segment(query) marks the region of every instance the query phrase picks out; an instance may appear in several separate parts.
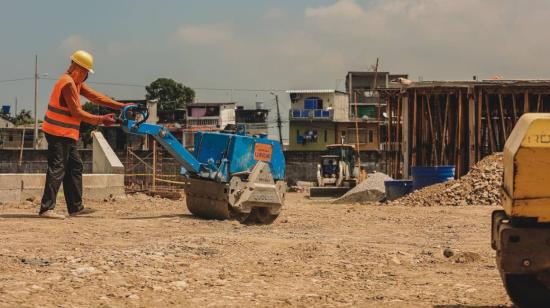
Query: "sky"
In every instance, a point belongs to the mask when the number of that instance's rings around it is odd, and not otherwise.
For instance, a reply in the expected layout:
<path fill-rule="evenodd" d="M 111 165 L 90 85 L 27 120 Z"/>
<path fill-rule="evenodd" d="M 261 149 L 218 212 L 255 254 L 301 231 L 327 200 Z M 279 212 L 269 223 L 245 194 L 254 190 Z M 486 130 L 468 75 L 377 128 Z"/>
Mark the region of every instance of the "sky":
<path fill-rule="evenodd" d="M 0 104 L 12 104 L 17 96 L 19 109 L 33 109 L 34 84 L 32 80 L 4 82 L 13 79 L 34 77 L 34 56 L 38 54 L 39 72 L 55 80 L 67 68 L 70 54 L 77 49 L 84 49 L 94 53 L 96 73 L 87 81 L 116 83 L 121 85 L 90 84 L 97 90 L 118 99 L 135 99 L 145 97 L 144 86 L 159 77 L 169 77 L 197 90 L 197 101 L 236 101 L 246 106 L 253 106 L 255 101 L 264 101 L 267 107 L 273 107 L 272 91 L 280 96 L 284 110 L 288 110 L 288 96 L 281 90 L 311 88 L 343 88 L 346 71 L 368 69 L 380 58 L 380 70 L 398 73 L 409 73 L 412 79 L 434 80 L 439 79 L 452 80 L 471 79 L 474 74 L 484 79 L 498 74 L 507 79 L 521 78 L 550 79 L 550 62 L 546 59 L 550 52 L 550 44 L 547 33 L 547 20 L 550 15 L 550 1 L 540 0 L 299 0 L 195 0 L 97 0 L 93 1 L 65 0 L 0 0 Z M 39 116 L 44 113 L 54 80 L 41 79 L 39 83 Z"/>

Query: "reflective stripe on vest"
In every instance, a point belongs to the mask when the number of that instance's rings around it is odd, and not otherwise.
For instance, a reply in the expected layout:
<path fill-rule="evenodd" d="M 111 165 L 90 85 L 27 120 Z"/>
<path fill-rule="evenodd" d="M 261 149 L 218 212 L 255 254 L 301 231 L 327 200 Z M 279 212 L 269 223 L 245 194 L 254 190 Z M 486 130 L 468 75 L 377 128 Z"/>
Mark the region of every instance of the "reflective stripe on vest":
<path fill-rule="evenodd" d="M 49 134 L 62 137 L 67 137 L 76 140 L 80 139 L 79 138 L 80 119 L 73 117 L 69 109 L 65 103 L 62 96 L 62 89 L 66 86 L 76 87 L 77 93 L 80 93 L 80 87 L 74 84 L 74 82 L 68 74 L 63 74 L 55 85 L 52 92 L 42 127 L 43 131 Z M 79 100 L 77 104 L 81 104 Z"/>

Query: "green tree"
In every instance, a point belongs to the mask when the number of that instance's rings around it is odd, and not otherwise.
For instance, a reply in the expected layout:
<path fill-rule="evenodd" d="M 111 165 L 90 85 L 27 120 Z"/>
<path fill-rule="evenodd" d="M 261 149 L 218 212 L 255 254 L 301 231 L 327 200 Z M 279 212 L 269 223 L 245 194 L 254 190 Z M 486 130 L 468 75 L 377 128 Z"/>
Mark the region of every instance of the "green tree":
<path fill-rule="evenodd" d="M 12 122 L 16 125 L 34 124 L 34 119 L 31 114 L 31 111 L 29 110 L 22 109 L 12 120 Z"/>
<path fill-rule="evenodd" d="M 91 135 L 92 131 L 94 130 L 96 126 L 89 124 L 85 122 L 81 122 L 80 129 L 80 134 L 83 144 L 84 148 L 93 143 L 93 139 Z M 84 110 L 92 114 L 99 115 L 103 115 L 113 113 L 111 109 L 94 104 L 90 102 L 86 102 L 83 106 L 83 110 Z"/>
<path fill-rule="evenodd" d="M 146 99 L 151 100 L 158 100 L 158 106 L 159 110 L 174 110 L 184 108 L 186 104 L 192 102 L 195 97 L 195 91 L 191 88 L 183 85 L 175 80 L 167 78 L 159 78 L 146 87 Z"/>

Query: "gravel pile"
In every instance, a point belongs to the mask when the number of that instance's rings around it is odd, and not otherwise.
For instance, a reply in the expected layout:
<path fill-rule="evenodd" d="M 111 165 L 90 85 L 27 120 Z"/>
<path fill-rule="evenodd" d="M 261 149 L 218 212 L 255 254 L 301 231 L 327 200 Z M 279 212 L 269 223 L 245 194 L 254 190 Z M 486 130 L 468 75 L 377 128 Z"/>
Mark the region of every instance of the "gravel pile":
<path fill-rule="evenodd" d="M 384 181 L 393 179 L 382 172 L 375 172 L 377 173 L 368 174 L 367 179 L 360 183 L 340 198 L 335 200 L 334 203 L 374 202 L 382 201 L 385 197 L 385 190 Z"/>
<path fill-rule="evenodd" d="M 456 206 L 479 205 L 495 205 L 500 204 L 500 189 L 502 181 L 503 168 L 502 161 L 502 153 L 498 153 L 486 157 L 471 168 L 468 174 L 459 179 L 426 187 L 422 189 L 389 203 L 391 205 L 424 206 Z"/>

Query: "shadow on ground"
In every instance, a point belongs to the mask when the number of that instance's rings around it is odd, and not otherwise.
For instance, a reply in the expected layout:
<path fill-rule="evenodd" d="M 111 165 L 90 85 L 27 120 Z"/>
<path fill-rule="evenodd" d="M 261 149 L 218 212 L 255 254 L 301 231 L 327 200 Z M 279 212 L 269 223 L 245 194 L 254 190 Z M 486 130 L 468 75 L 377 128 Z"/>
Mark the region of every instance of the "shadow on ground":
<path fill-rule="evenodd" d="M 131 217 L 121 218 L 119 219 L 128 220 L 151 220 L 158 219 L 175 218 L 179 218 L 196 220 L 200 220 L 201 219 L 190 214 L 170 214 L 168 215 L 149 216 Z"/>
<path fill-rule="evenodd" d="M 432 307 L 437 308 L 512 308 L 517 306 L 511 305 L 512 306 L 506 305 L 484 305 L 480 306 L 476 305 L 435 305 Z"/>

